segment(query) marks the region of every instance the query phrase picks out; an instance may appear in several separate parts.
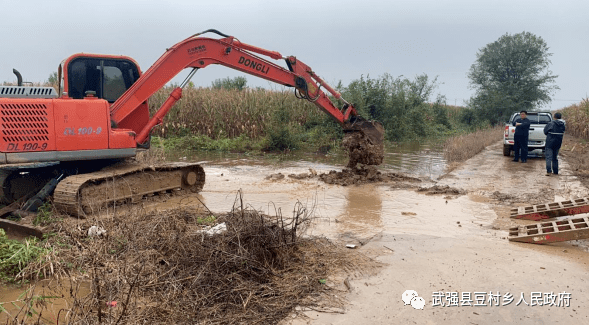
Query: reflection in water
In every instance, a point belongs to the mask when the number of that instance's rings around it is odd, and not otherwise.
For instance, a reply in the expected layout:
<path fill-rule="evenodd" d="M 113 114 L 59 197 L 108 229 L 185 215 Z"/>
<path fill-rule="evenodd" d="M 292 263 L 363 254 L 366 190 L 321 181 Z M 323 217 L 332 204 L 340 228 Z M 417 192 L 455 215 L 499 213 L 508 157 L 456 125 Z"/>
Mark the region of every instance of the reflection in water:
<path fill-rule="evenodd" d="M 426 141 L 409 141 L 386 144 L 385 149 L 385 154 L 382 168 L 391 169 L 396 171 L 434 179 L 443 174 L 446 167 L 446 162 L 443 157 L 443 142 L 439 140 L 428 140 Z M 294 152 L 287 154 L 269 154 L 259 155 L 255 154 L 245 155 L 241 153 L 202 152 L 169 153 L 167 158 L 172 161 L 176 160 L 180 157 L 189 161 L 209 161 L 209 164 L 227 164 L 271 166 L 291 166 L 295 163 L 302 163 L 306 165 L 319 163 L 331 166 L 344 166 L 348 160 L 347 154 L 342 151 L 335 154 L 326 155 L 304 152 Z M 309 167 L 318 168 L 313 166 Z"/>
<path fill-rule="evenodd" d="M 342 233 L 351 232 L 357 234 L 373 234 L 382 229 L 383 224 L 381 219 L 382 213 L 382 201 L 380 192 L 372 185 L 346 187 L 345 198 L 345 208 L 341 215 L 337 217 L 338 221 L 337 226 L 338 233 Z"/>
<path fill-rule="evenodd" d="M 412 141 L 393 144 L 392 146 L 386 146 L 383 167 L 392 169 L 401 172 L 434 179 L 443 174 L 446 167 L 446 162 L 443 157 L 443 145 L 441 141 Z"/>

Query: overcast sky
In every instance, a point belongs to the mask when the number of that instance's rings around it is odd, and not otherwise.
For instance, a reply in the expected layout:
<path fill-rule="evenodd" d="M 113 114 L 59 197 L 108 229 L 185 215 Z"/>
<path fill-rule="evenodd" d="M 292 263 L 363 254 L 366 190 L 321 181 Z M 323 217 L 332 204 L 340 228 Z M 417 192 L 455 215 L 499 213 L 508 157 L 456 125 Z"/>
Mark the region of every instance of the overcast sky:
<path fill-rule="evenodd" d="M 136 59 L 144 71 L 163 54 L 166 48 L 193 34 L 211 28 L 236 37 L 243 42 L 298 57 L 329 83 L 334 84 L 341 80 L 345 85 L 362 75 L 374 77 L 387 73 L 412 79 L 417 75 L 425 73 L 431 78 L 438 76 L 439 87 L 436 92 L 446 96 L 448 104 L 460 105 L 474 94 L 466 75 L 476 58 L 477 51 L 506 33 L 514 34 L 526 31 L 544 38 L 553 53 L 551 71 L 558 76 L 557 85 L 562 89 L 553 94 L 554 101 L 542 109 L 556 109 L 575 103 L 588 96 L 589 80 L 589 0 L 407 0 L 377 1 L 370 0 L 310 1 L 306 0 L 288 1 L 244 0 L 184 1 L 164 0 L 110 1 L 16 1 L 0 0 L 0 81 L 16 81 L 11 68 L 19 69 L 25 81 L 42 82 L 56 69 L 61 60 L 74 53 L 85 52 L 128 55 Z M 192 80 L 197 86 L 210 86 L 212 81 L 218 78 L 246 76 L 249 86 L 278 87 L 266 81 L 221 66 L 211 66 L 199 71 Z M 180 82 L 188 74 L 187 69 L 173 81 Z"/>

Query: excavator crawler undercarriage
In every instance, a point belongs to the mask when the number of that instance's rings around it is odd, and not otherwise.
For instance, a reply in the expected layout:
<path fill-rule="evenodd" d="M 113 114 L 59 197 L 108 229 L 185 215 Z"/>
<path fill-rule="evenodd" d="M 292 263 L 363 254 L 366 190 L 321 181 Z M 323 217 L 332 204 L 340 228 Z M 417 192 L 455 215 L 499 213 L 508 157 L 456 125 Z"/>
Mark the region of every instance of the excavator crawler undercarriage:
<path fill-rule="evenodd" d="M 57 88 L 23 86 L 22 76 L 14 69 L 18 82 L 16 86 L 0 86 L 0 203 L 8 205 L 0 210 L 0 216 L 17 211 L 35 212 L 52 193 L 55 207 L 73 215 L 82 216 L 94 213 L 102 207 L 121 202 L 136 202 L 145 196 L 180 189 L 198 192 L 204 187 L 205 175 L 203 168 L 196 163 L 170 163 L 153 166 L 121 161 L 135 156 L 139 150 L 148 149 L 153 128 L 162 123 L 176 102 L 182 98 L 182 91 L 196 72 L 211 65 L 222 65 L 293 89 L 297 97 L 311 102 L 341 125 L 346 134 L 344 144 L 350 154 L 349 167 L 357 164 L 380 165 L 383 160 L 383 127 L 379 122 L 362 120 L 354 105 L 344 100 L 341 94 L 316 74 L 313 69 L 294 56 L 284 56 L 280 53 L 241 42 L 236 38 L 212 29 L 191 36 L 172 46 L 143 74 L 136 61 L 127 56 L 78 53 L 67 58 L 58 66 L 57 75 L 60 82 Z M 180 86 L 175 88 L 157 111 L 151 114 L 148 99 L 186 68 L 192 69 Z M 203 37 L 204 33 L 213 33 L 223 37 L 218 39 Z M 343 104 L 342 108 L 335 107 L 335 100 Z M 286 68 L 278 64 L 284 61 Z"/>
<path fill-rule="evenodd" d="M 125 202 L 137 202 L 144 197 L 173 190 L 185 189 L 194 192 L 199 192 L 205 184 L 205 174 L 203 168 L 195 163 L 187 163 L 177 162 L 153 166 L 149 165 L 122 163 L 114 166 L 110 166 L 102 170 L 90 173 L 68 176 L 57 185 L 54 194 L 54 205 L 59 209 L 75 216 L 84 216 L 92 213 L 105 206 Z"/>

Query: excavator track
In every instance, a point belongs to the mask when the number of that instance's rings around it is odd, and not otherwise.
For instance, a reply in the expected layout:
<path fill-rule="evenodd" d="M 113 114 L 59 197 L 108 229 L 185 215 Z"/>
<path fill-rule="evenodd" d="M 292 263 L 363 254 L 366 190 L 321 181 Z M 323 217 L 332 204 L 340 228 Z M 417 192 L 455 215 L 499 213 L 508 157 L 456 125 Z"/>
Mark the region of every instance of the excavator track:
<path fill-rule="evenodd" d="M 63 179 L 57 186 L 54 193 L 54 204 L 56 208 L 72 215 L 82 217 L 92 213 L 107 205 L 124 202 L 138 202 L 145 196 L 177 189 L 185 189 L 195 192 L 201 191 L 205 183 L 205 174 L 203 169 L 199 164 L 178 162 L 158 165 L 147 165 L 128 163 L 124 163 L 114 166 L 110 166 L 99 171 L 69 176 Z"/>

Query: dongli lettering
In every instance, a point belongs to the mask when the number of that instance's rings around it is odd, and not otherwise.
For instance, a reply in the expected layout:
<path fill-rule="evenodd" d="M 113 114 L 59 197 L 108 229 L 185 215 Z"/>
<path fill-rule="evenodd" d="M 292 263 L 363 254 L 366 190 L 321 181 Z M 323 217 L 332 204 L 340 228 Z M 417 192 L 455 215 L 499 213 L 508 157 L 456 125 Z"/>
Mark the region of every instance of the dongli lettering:
<path fill-rule="evenodd" d="M 244 58 L 246 57 L 241 56 L 238 62 L 238 64 L 240 64 L 253 69 L 262 73 L 267 74 L 270 68 L 266 66 L 266 65 L 250 59 Z"/>

